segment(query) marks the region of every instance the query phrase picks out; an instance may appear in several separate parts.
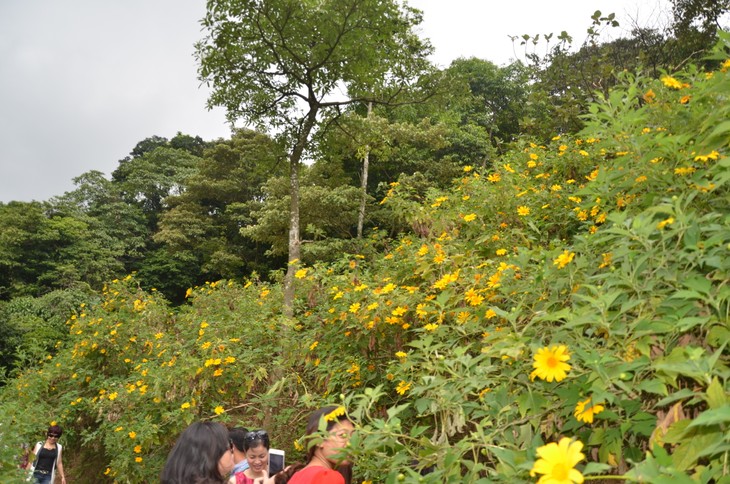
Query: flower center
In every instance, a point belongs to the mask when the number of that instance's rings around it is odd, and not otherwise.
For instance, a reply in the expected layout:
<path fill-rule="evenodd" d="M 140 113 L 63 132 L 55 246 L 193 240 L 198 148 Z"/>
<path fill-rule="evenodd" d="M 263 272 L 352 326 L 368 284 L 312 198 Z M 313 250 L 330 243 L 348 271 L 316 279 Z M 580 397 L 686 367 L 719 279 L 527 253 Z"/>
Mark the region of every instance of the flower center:
<path fill-rule="evenodd" d="M 553 356 L 549 356 L 546 361 L 547 366 L 551 368 L 555 368 L 558 364 L 558 359 Z"/>
<path fill-rule="evenodd" d="M 560 481 L 564 481 L 568 479 L 569 471 L 568 467 L 561 463 L 558 463 L 553 466 L 551 474 L 554 479 Z"/>

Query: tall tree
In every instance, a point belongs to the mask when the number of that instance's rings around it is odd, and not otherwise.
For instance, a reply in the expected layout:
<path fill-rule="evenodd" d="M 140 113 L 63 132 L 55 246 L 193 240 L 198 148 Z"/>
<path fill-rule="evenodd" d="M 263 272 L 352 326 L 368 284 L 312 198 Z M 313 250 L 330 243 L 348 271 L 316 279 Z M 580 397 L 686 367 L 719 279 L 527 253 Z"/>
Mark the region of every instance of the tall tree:
<path fill-rule="evenodd" d="M 347 176 L 338 165 L 315 163 L 311 166 L 303 166 L 300 175 L 300 215 L 302 231 L 301 250 L 302 261 L 311 264 L 317 262 L 339 259 L 343 252 L 357 252 L 356 247 L 362 246 L 355 240 L 355 231 L 360 191 L 349 183 Z M 288 180 L 284 176 L 270 178 L 264 185 L 262 191 L 264 195 L 260 202 L 250 204 L 252 222 L 240 231 L 247 237 L 270 246 L 269 255 L 275 257 L 287 254 L 288 247 L 286 215 L 290 206 Z"/>
<path fill-rule="evenodd" d="M 673 22 L 671 28 L 675 41 L 672 46 L 680 60 L 676 65 L 690 61 L 702 64 L 707 63 L 707 59 L 702 59 L 718 40 L 717 34 L 718 30 L 727 29 L 730 23 L 727 18 L 730 11 L 730 0 L 671 0 L 672 6 Z"/>
<path fill-rule="evenodd" d="M 285 153 L 269 136 L 250 130 L 241 129 L 234 132 L 230 140 L 220 140 L 208 148 L 198 166 L 198 172 L 187 181 L 187 189 L 182 195 L 169 197 L 165 201 L 171 208 L 162 214 L 154 240 L 179 258 L 184 253 L 198 261 L 202 272 L 195 275 L 194 283 L 199 284 L 206 280 L 241 277 L 255 271 L 267 274 L 273 262 L 264 258 L 265 246 L 241 235 L 240 228 L 251 223 L 252 202 L 259 200 L 263 197 L 262 187 L 269 177 L 285 175 Z M 277 263 L 282 264 L 281 255 Z"/>
<path fill-rule="evenodd" d="M 473 127 L 476 132 L 482 131 L 487 134 L 486 139 L 495 146 L 514 140 L 520 132 L 519 121 L 524 116 L 529 80 L 529 71 L 522 63 L 516 62 L 506 66 L 500 67 L 489 61 L 472 57 L 455 59 L 446 71 L 447 76 L 451 79 L 457 92 L 464 92 L 460 97 L 451 99 L 452 105 L 451 110 L 459 117 L 458 124 L 463 130 Z M 472 152 L 466 158 L 473 163 L 485 157 L 487 148 L 482 148 L 482 153 Z M 465 149 L 457 143 L 453 143 L 454 149 Z M 460 90 L 458 84 L 465 84 Z"/>
<path fill-rule="evenodd" d="M 197 46 L 200 79 L 213 87 L 209 105 L 226 107 L 230 121 L 239 119 L 277 133 L 289 148 L 290 219 L 289 223 L 288 266 L 284 287 L 284 312 L 293 315 L 294 275 L 300 255 L 299 184 L 299 169 L 313 136 L 329 126 L 323 120 L 338 113 L 341 107 L 357 103 L 392 103 L 430 67 L 426 57 L 430 52 L 430 45 L 419 38 L 412 30 L 422 21 L 420 12 L 393 0 L 209 0 L 202 24 L 209 33 Z"/>
<path fill-rule="evenodd" d="M 40 202 L 13 202 L 6 204 L 0 204 L 0 299 L 6 299 L 26 295 L 35 295 L 41 292 L 41 285 L 37 282 L 41 276 L 52 269 L 45 243 L 49 245 L 57 239 L 48 228 L 48 220 L 44 211 L 46 205 Z"/>
<path fill-rule="evenodd" d="M 154 231 L 159 217 L 165 207 L 164 200 L 168 196 L 182 194 L 185 190 L 185 181 L 196 172 L 197 166 L 200 158 L 183 149 L 177 149 L 165 146 L 157 146 L 150 151 L 146 151 L 142 155 L 127 161 L 123 160 L 113 174 L 112 179 L 121 190 L 128 202 L 139 206 L 147 217 L 150 230 Z"/>
<path fill-rule="evenodd" d="M 367 143 L 363 149 L 363 159 L 361 179 L 361 195 L 360 205 L 358 213 L 357 238 L 362 238 L 363 228 L 364 223 L 367 198 L 367 184 L 369 169 L 370 151 L 370 147 Z M 368 105 L 367 117 L 370 117 L 372 110 L 372 105 L 371 101 Z"/>
<path fill-rule="evenodd" d="M 110 235 L 101 228 L 97 220 L 87 214 L 48 202 L 11 202 L 6 205 L 0 204 L 0 299 L 8 299 L 21 296 L 39 296 L 52 290 L 79 287 L 101 288 L 104 281 L 120 272 L 123 265 L 119 262 L 122 253 Z"/>
<path fill-rule="evenodd" d="M 114 250 L 123 264 L 125 272 L 139 269 L 136 265 L 146 252 L 146 244 L 150 234 L 145 222 L 145 217 L 141 207 L 128 203 L 124 200 L 120 185 L 109 180 L 100 171 L 92 170 L 72 179 L 77 188 L 53 199 L 54 212 L 61 213 L 76 214 L 80 218 L 86 217 L 94 221 L 91 224 L 94 231 L 109 239 L 107 247 Z M 97 234 L 97 238 L 103 237 Z"/>
<path fill-rule="evenodd" d="M 357 224 L 357 237 L 361 239 L 366 223 L 366 209 L 374 194 L 372 190 L 397 180 L 400 174 L 418 172 L 432 174 L 436 171 L 449 171 L 436 154 L 447 146 L 450 124 L 436 122 L 427 115 L 436 113 L 436 108 L 432 111 L 425 111 L 430 103 L 418 104 L 418 111 L 425 113 L 404 122 L 387 107 L 380 107 L 379 112 L 370 109 L 370 104 L 362 115 L 358 110 L 351 110 L 337 121 L 336 127 L 319 146 L 320 157 L 314 166 L 325 165 L 329 171 L 340 169 L 352 179 L 347 183 L 358 184 L 360 188 Z M 448 183 L 461 171 L 461 167 L 456 167 L 448 178 Z M 404 110 L 414 106 L 403 106 Z M 418 118 L 418 123 L 410 121 Z"/>
<path fill-rule="evenodd" d="M 708 37 L 711 41 L 715 39 L 715 34 L 719 30 L 727 27 L 727 20 L 726 16 L 730 9 L 730 0 L 672 0 L 672 10 L 674 18 L 674 22 L 673 27 L 678 38 L 679 38 L 688 31 L 693 30 L 702 35 Z"/>

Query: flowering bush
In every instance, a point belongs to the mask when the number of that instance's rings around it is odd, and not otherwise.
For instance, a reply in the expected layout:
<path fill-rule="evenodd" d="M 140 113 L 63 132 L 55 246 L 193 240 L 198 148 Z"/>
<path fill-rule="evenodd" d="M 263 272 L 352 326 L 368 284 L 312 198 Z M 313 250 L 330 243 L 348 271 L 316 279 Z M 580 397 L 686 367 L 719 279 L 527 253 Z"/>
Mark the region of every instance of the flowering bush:
<path fill-rule="evenodd" d="M 586 129 L 576 137 L 557 135 L 546 145 L 524 139 L 485 171 L 468 167 L 450 190 L 412 191 L 407 178 L 393 184 L 383 202 L 416 229 L 391 242 L 375 231 L 360 255 L 344 255 L 339 263 L 301 268 L 296 274 L 299 296 L 294 321 L 280 317 L 280 287 L 252 282 L 217 281 L 189 290 L 189 304 L 173 312 L 158 295 L 137 290 L 133 278 L 109 284 L 102 303 L 80 309 L 69 322 L 70 340 L 57 353 L 8 383 L 0 401 L 4 442 L 22 441 L 53 419 L 68 428 L 67 466 L 94 481 L 154 482 L 175 437 L 191 420 L 208 419 L 270 429 L 274 446 L 288 449 L 294 461 L 301 451 L 295 444 L 308 408 L 333 400 L 345 405 L 360 426 L 349 446 L 363 482 L 574 482 L 606 476 L 649 482 L 715 482 L 728 476 L 730 401 L 728 394 L 730 319 L 730 199 L 729 194 L 730 76 L 725 70 L 703 73 L 691 68 L 658 80 L 624 74 L 623 85 L 592 106 Z M 7 464 L 15 450 L 5 448 L 3 472 L 13 475 Z M 20 416 L 16 408 L 34 409 Z"/>

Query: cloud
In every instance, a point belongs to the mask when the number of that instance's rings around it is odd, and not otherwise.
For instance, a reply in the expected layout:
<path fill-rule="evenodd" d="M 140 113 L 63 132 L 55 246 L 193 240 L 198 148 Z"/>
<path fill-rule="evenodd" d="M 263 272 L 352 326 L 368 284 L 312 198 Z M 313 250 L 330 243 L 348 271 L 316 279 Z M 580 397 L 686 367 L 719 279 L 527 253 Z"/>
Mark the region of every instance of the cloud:
<path fill-rule="evenodd" d="M 208 91 L 199 87 L 192 45 L 203 37 L 199 21 L 206 13 L 204 0 L 134 0 L 112 1 L 86 0 L 0 0 L 0 202 L 45 200 L 73 189 L 72 178 L 94 169 L 109 174 L 139 141 L 154 135 L 171 138 L 179 131 L 208 140 L 231 135 L 222 108 L 210 112 L 205 109 Z M 535 34 L 568 30 L 580 44 L 594 9 L 625 16 L 635 14 L 639 4 L 650 13 L 669 0 L 595 0 L 587 3 L 570 0 L 515 0 L 511 2 L 492 2 L 485 0 L 411 0 L 409 4 L 424 11 L 423 35 L 430 38 L 437 51 L 432 60 L 445 68 L 454 58 L 474 56 L 502 64 L 515 55 L 508 35 Z"/>
<path fill-rule="evenodd" d="M 108 2 L 73 0 L 68 1 L 34 0 L 26 2 L 0 2 L 0 106 L 0 201 L 21 200 L 44 200 L 73 188 L 72 178 L 92 169 L 109 174 L 139 141 L 153 135 L 172 137 L 179 131 L 209 139 L 229 136 L 223 110 L 206 111 L 207 91 L 199 88 L 192 44 L 203 36 L 198 21 L 205 13 L 204 2 L 171 0 Z"/>
<path fill-rule="evenodd" d="M 630 31 L 634 21 L 643 26 L 659 26 L 666 21 L 664 13 L 670 11 L 669 0 L 514 0 L 506 2 L 495 2 L 484 0 L 409 0 L 409 4 L 425 12 L 421 33 L 430 38 L 436 49 L 433 61 L 444 68 L 454 59 L 460 57 L 477 57 L 502 65 L 524 56 L 524 47 L 515 42 L 514 49 L 510 36 L 546 34 L 554 33 L 555 38 L 564 30 L 574 37 L 574 43 L 579 46 L 586 37 L 586 29 L 591 25 L 591 15 L 599 9 L 604 16 L 614 12 L 621 23 L 621 29 L 610 31 L 610 36 L 615 38 Z"/>

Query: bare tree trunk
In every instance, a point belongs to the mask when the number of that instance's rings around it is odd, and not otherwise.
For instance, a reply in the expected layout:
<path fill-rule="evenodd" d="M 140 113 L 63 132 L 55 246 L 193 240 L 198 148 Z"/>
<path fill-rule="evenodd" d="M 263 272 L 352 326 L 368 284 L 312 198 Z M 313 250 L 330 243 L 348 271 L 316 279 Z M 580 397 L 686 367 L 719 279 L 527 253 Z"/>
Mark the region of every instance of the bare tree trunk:
<path fill-rule="evenodd" d="M 366 146 L 363 161 L 363 165 L 361 181 L 361 201 L 358 215 L 357 236 L 358 239 L 362 238 L 363 227 L 364 223 L 367 194 L 367 186 L 369 163 L 369 155 L 370 151 L 369 146 Z M 372 102 L 368 102 L 368 106 L 367 117 L 370 117 L 372 110 Z"/>
<path fill-rule="evenodd" d="M 301 252 L 299 198 L 299 171 L 302 155 L 308 142 L 309 135 L 315 123 L 318 110 L 318 106 L 312 106 L 305 119 L 290 157 L 290 218 L 288 252 L 288 266 L 284 281 L 283 296 L 283 312 L 286 317 L 293 318 L 294 310 L 293 306 L 295 297 L 295 280 L 294 276 L 300 263 Z"/>
<path fill-rule="evenodd" d="M 290 160 L 290 197 L 291 201 L 290 208 L 289 236 L 288 249 L 288 265 L 284 283 L 283 312 L 286 317 L 293 317 L 293 303 L 295 295 L 294 275 L 300 258 L 301 248 L 299 221 L 299 161 L 294 162 L 293 157 Z"/>

